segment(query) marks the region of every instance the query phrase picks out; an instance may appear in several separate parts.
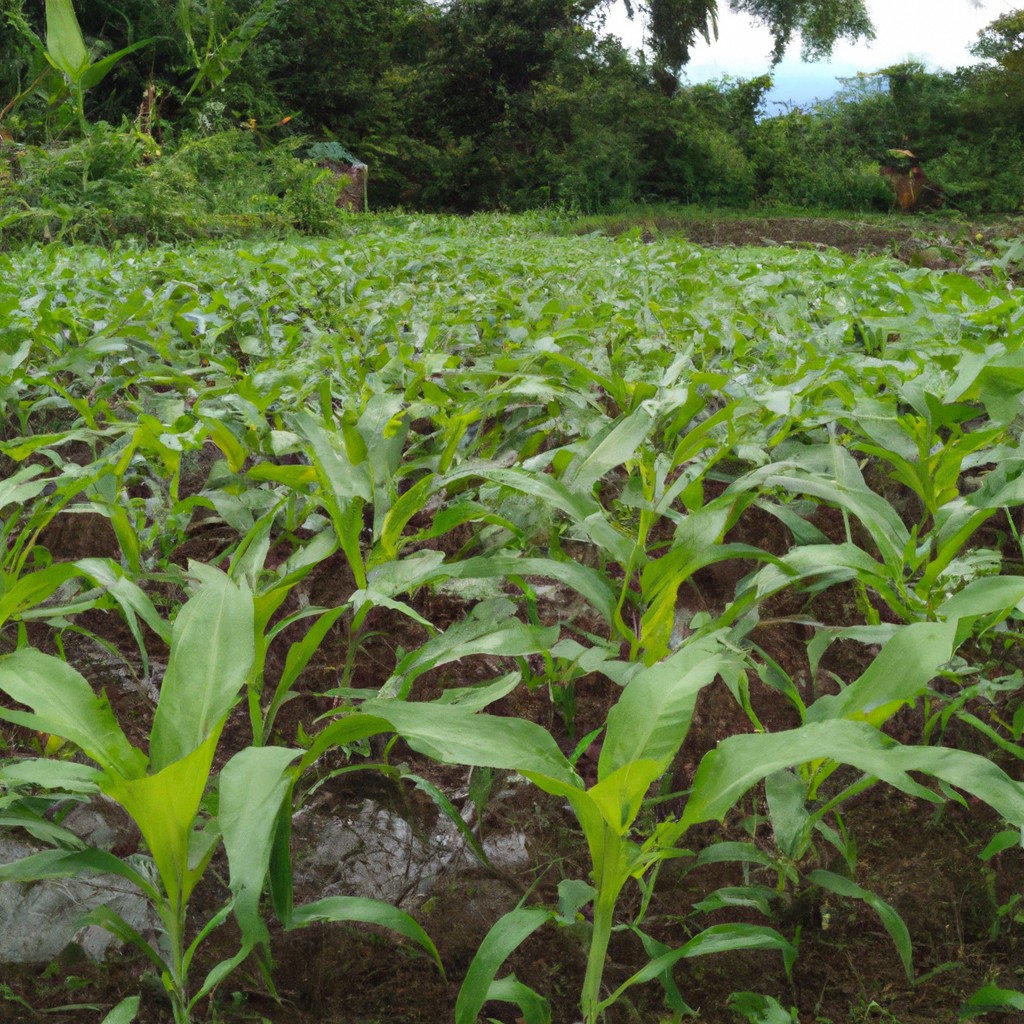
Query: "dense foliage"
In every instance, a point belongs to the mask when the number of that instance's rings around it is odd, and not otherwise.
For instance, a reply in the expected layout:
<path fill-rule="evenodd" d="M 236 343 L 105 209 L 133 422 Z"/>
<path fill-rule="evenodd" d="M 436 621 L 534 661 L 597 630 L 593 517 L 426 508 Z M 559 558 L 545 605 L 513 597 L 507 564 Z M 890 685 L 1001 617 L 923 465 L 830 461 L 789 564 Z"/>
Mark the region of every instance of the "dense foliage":
<path fill-rule="evenodd" d="M 210 212 L 216 232 L 236 217 L 238 226 L 324 231 L 335 219 L 310 170 L 287 165 L 312 141 L 336 137 L 371 166 L 373 204 L 433 210 L 524 209 L 553 205 L 590 213 L 650 201 L 736 206 L 768 204 L 855 210 L 888 209 L 894 198 L 877 171 L 893 149 L 912 151 L 942 190 L 947 207 L 970 214 L 1017 210 L 1024 196 L 1024 86 L 1019 12 L 996 19 L 977 40 L 976 52 L 983 64 L 938 74 L 909 63 L 857 78 L 833 101 L 780 114 L 764 109 L 770 78 L 692 86 L 676 75 L 695 32 L 712 31 L 708 0 L 661 0 L 638 10 L 656 44 L 648 56 L 627 53 L 616 39 L 602 34 L 602 5 L 548 0 L 458 0 L 440 7 L 422 0 L 313 0 L 300 4 L 277 0 L 79 5 L 78 14 L 91 63 L 81 78 L 51 68 L 42 4 L 3 0 L 0 30 L 1 176 L 14 184 L 0 196 L 0 221 L 17 235 L 45 238 L 73 229 L 77 237 L 100 238 L 138 230 L 148 217 L 151 238 L 200 233 Z M 779 50 L 797 31 L 811 53 L 825 52 L 835 39 L 868 32 L 860 2 L 735 1 L 732 5 L 771 26 Z M 218 154 L 221 196 L 194 197 L 192 173 L 199 149 Z M 261 152 L 259 167 L 231 157 L 253 145 Z M 52 190 L 44 167 L 51 158 L 61 169 Z M 111 194 L 123 196 L 125 211 L 112 211 Z M 253 188 L 263 166 L 268 178 Z"/>

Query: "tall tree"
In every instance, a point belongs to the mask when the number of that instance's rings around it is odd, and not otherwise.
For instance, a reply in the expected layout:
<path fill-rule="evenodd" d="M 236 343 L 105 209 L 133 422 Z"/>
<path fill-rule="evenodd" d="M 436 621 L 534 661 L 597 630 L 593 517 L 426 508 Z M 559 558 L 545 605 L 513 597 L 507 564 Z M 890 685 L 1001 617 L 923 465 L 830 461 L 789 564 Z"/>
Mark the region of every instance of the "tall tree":
<path fill-rule="evenodd" d="M 1019 137 L 1024 131 L 1024 9 L 1017 9 L 998 17 L 978 33 L 978 40 L 971 48 L 972 55 L 995 63 L 982 65 L 977 71 L 976 82 L 979 92 L 984 93 L 994 111 L 998 111 L 1005 128 L 1010 128 Z"/>
<path fill-rule="evenodd" d="M 1024 69 L 1024 9 L 1018 9 L 1000 16 L 978 33 L 978 40 L 971 48 L 972 54 L 980 58 L 997 61 L 1006 70 L 1020 74 Z"/>
<path fill-rule="evenodd" d="M 772 63 L 779 63 L 795 33 L 802 38 L 802 52 L 805 59 L 817 59 L 829 55 L 838 39 L 874 39 L 874 31 L 863 0 L 728 0 L 730 9 L 747 15 L 769 28 L 773 38 Z M 708 41 L 717 36 L 718 0 L 623 0 L 631 18 L 636 12 L 645 18 L 648 40 L 660 64 L 675 72 L 688 62 L 691 50 L 699 36 Z"/>

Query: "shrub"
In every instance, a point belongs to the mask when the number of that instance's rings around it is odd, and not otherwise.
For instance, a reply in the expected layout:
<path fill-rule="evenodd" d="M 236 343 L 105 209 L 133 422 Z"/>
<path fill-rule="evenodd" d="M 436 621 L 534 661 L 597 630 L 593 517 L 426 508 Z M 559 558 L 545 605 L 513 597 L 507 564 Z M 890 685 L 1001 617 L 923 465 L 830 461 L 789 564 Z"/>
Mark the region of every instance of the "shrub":
<path fill-rule="evenodd" d="M 139 133 L 127 120 L 118 129 L 100 122 L 82 139 L 62 146 L 10 148 L 6 166 L 11 185 L 0 197 L 0 222 L 8 239 L 46 241 L 56 237 L 101 243 L 124 235 L 138 235 L 153 241 L 244 234 L 253 232 L 327 234 L 337 227 L 341 215 L 335 205 L 337 190 L 332 174 L 293 154 L 302 141 L 276 146 L 262 145 L 253 130 L 235 129 L 188 139 L 163 156 L 152 139 Z"/>
<path fill-rule="evenodd" d="M 1002 137 L 996 136 L 980 144 L 957 143 L 943 155 L 928 164 L 929 174 L 942 185 L 949 205 L 969 215 L 1018 210 L 1024 205 L 1024 142 L 1018 137 L 1010 135 Z"/>

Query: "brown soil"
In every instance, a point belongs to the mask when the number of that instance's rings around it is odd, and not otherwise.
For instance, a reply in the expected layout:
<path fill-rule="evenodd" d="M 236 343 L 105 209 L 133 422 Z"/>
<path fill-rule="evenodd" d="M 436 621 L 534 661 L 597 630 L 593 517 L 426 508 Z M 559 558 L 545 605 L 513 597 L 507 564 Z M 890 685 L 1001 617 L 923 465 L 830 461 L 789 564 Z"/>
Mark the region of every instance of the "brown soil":
<path fill-rule="evenodd" d="M 681 236 L 696 244 L 704 246 L 755 246 L 837 249 L 849 255 L 872 255 L 892 257 L 909 266 L 940 270 L 960 269 L 992 247 L 993 241 L 1017 237 L 1020 232 L 1019 217 L 996 223 L 973 223 L 945 216 L 923 215 L 914 216 L 894 215 L 890 218 L 842 219 L 807 216 L 803 217 L 729 215 L 714 217 L 701 213 L 692 215 L 678 214 L 637 215 L 597 220 L 600 228 L 615 236 L 631 229 L 641 229 L 643 241 L 652 242 L 660 235 Z M 581 232 L 594 230 L 595 223 L 588 220 L 579 226 Z"/>

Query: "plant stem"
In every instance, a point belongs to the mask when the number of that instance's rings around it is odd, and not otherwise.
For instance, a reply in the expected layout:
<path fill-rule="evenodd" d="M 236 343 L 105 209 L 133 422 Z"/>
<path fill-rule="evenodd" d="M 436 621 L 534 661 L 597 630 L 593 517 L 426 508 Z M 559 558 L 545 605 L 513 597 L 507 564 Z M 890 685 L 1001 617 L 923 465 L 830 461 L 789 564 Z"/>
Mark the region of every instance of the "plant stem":
<path fill-rule="evenodd" d="M 612 929 L 615 908 L 619 894 L 629 875 L 623 868 L 624 839 L 605 824 L 601 841 L 602 847 L 595 859 L 595 879 L 597 894 L 594 903 L 594 922 L 581 998 L 581 1006 L 586 1024 L 596 1024 L 600 1011 L 600 994 L 606 957 Z"/>
<path fill-rule="evenodd" d="M 175 1024 L 190 1024 L 190 1016 L 184 960 L 185 900 L 178 900 L 165 919 L 169 927 L 167 936 L 170 958 L 169 968 L 170 988 L 169 992 Z"/>
<path fill-rule="evenodd" d="M 75 109 L 83 137 L 89 136 L 90 127 L 84 112 L 84 90 L 80 76 L 73 84 L 74 101 Z M 83 186 L 87 181 L 87 167 L 83 172 Z"/>
<path fill-rule="evenodd" d="M 581 1006 L 586 1024 L 596 1024 L 600 999 L 600 992 L 607 951 L 610 939 L 614 906 L 614 900 L 609 907 L 599 894 L 594 907 L 594 923 L 585 976 L 582 989 Z"/>

